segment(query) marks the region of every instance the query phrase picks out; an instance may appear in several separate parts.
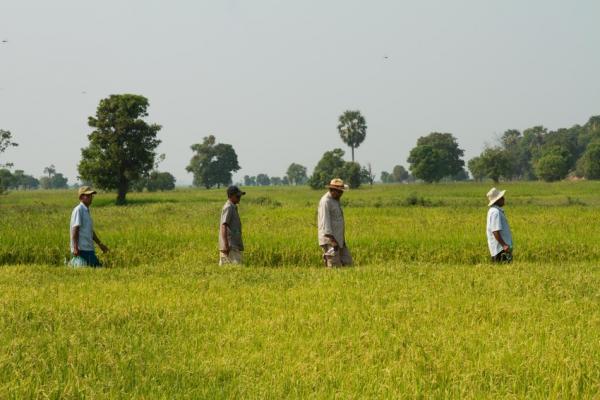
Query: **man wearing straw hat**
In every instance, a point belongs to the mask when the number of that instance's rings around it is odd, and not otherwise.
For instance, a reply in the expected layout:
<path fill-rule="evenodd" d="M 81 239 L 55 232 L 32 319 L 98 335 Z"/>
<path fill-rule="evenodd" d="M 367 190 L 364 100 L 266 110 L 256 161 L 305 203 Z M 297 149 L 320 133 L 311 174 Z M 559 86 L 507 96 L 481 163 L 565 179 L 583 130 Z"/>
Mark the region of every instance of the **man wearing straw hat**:
<path fill-rule="evenodd" d="M 341 179 L 337 178 L 331 181 L 328 187 L 329 191 L 321 198 L 318 208 L 318 240 L 323 252 L 324 264 L 329 267 L 351 266 L 353 261 L 345 240 L 345 225 L 343 211 L 340 202 L 342 196 L 347 187 Z"/>
<path fill-rule="evenodd" d="M 500 191 L 493 187 L 487 194 L 488 200 L 487 229 L 487 239 L 492 261 L 495 262 L 512 262 L 512 248 L 513 244 L 511 231 L 503 209 L 505 202 L 504 196 L 506 191 Z"/>
<path fill-rule="evenodd" d="M 102 265 L 96 256 L 94 246 L 94 242 L 100 247 L 103 252 L 107 252 L 108 248 L 100 240 L 93 229 L 93 224 L 89 209 L 93 201 L 93 197 L 97 192 L 88 186 L 81 186 L 78 191 L 80 203 L 73 209 L 70 224 L 70 246 L 72 257 L 70 264 L 72 266 L 80 266 L 101 267 Z"/>

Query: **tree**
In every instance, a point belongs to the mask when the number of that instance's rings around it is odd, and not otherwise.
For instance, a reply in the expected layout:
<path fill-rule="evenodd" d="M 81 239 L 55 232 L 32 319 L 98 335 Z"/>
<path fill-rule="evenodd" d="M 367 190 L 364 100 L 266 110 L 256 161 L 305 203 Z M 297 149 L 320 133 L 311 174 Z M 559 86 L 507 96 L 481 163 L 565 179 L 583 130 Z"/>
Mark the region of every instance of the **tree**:
<path fill-rule="evenodd" d="M 12 135 L 10 131 L 0 129 L 0 154 L 4 153 L 9 147 L 15 147 L 19 145 L 17 143 L 12 141 Z M 10 167 L 13 165 L 9 163 L 6 164 L 0 164 L 0 167 L 7 166 L 5 167 Z"/>
<path fill-rule="evenodd" d="M 414 177 L 421 179 L 428 183 L 440 181 L 442 178 L 457 174 L 464 167 L 464 161 L 460 158 L 465 154 L 463 150 L 459 148 L 456 138 L 450 133 L 443 133 L 433 132 L 427 136 L 419 138 L 416 146 L 411 151 L 408 158 L 410 165 L 410 170 Z"/>
<path fill-rule="evenodd" d="M 410 176 L 409 172 L 402 166 L 400 165 L 395 165 L 392 171 L 391 178 L 392 178 L 394 182 L 403 182 L 408 180 Z"/>
<path fill-rule="evenodd" d="M 56 174 L 56 168 L 53 164 L 49 166 L 44 168 L 44 174 L 48 174 L 48 178 L 52 178 L 53 175 Z"/>
<path fill-rule="evenodd" d="M 45 176 L 40 178 L 39 182 L 42 189 L 64 189 L 68 188 L 68 178 L 64 177 L 62 173 L 54 173 L 50 178 Z"/>
<path fill-rule="evenodd" d="M 483 162 L 480 156 L 479 156 L 472 158 L 468 163 L 468 168 L 471 174 L 476 181 L 482 181 L 485 177 L 486 179 L 486 173 Z"/>
<path fill-rule="evenodd" d="M 320 189 L 326 187 L 333 178 L 342 178 L 352 188 L 358 188 L 361 183 L 361 168 L 359 164 L 354 162 L 347 162 L 343 160 L 344 152 L 340 148 L 325 152 L 322 158 L 315 168 L 313 173 L 308 182 L 313 189 Z"/>
<path fill-rule="evenodd" d="M 306 183 L 307 179 L 307 168 L 299 164 L 293 163 L 288 167 L 286 175 L 291 185 L 301 185 Z"/>
<path fill-rule="evenodd" d="M 145 97 L 131 94 L 113 95 L 100 101 L 95 117 L 89 117 L 87 124 L 95 130 L 88 136 L 90 143 L 87 148 L 82 149 L 82 159 L 78 167 L 81 178 L 102 189 L 109 190 L 117 190 L 117 204 L 124 204 L 126 200 L 126 195 L 130 188 L 130 183 L 135 181 L 148 174 L 153 168 L 156 155 L 155 149 L 162 142 L 156 138 L 161 128 L 158 124 L 149 124 L 142 119 L 148 115 L 149 102 Z"/>
<path fill-rule="evenodd" d="M 373 185 L 376 176 L 375 175 L 372 170 L 372 166 L 369 162 L 366 167 L 362 167 L 360 171 L 361 181 L 361 183 L 370 184 L 368 185 Z"/>
<path fill-rule="evenodd" d="M 149 176 L 147 182 L 146 187 L 149 192 L 162 191 L 169 191 L 175 189 L 175 185 L 176 179 L 173 175 L 168 172 L 152 171 Z"/>
<path fill-rule="evenodd" d="M 336 175 L 342 179 L 343 179 L 345 183 L 349 185 L 350 188 L 359 188 L 362 182 L 361 177 L 361 167 L 359 163 L 353 162 L 345 162 L 341 170 L 337 171 Z"/>
<path fill-rule="evenodd" d="M 392 181 L 391 175 L 390 173 L 386 171 L 382 171 L 380 177 L 382 183 L 391 183 Z"/>
<path fill-rule="evenodd" d="M 258 186 L 269 186 L 271 183 L 271 181 L 268 175 L 266 174 L 261 174 L 263 173 L 256 175 L 256 182 Z"/>
<path fill-rule="evenodd" d="M 469 179 L 469 175 L 465 168 L 462 168 L 459 172 L 453 175 L 449 176 L 445 178 L 447 181 L 454 182 L 459 182 L 466 181 Z"/>
<path fill-rule="evenodd" d="M 343 142 L 351 148 L 352 162 L 355 162 L 354 152 L 355 148 L 359 147 L 364 140 L 366 136 L 367 125 L 365 119 L 361 114 L 360 111 L 345 111 L 339 118 L 337 128 Z"/>
<path fill-rule="evenodd" d="M 479 157 L 477 167 L 481 168 L 481 171 L 473 171 L 471 168 L 471 163 L 469 168 L 476 179 L 477 179 L 477 174 L 482 173 L 484 178 L 485 177 L 492 179 L 497 184 L 501 178 L 510 179 L 513 175 L 513 170 L 512 159 L 509 153 L 501 147 L 487 147 Z"/>
<path fill-rule="evenodd" d="M 15 170 L 13 176 L 13 180 L 16 188 L 21 188 L 26 190 L 33 189 L 37 189 L 39 186 L 39 180 L 30 175 L 26 175 L 23 170 Z"/>
<path fill-rule="evenodd" d="M 339 177 L 339 172 L 343 169 L 345 162 L 343 158 L 344 154 L 343 150 L 337 148 L 333 150 L 325 152 L 323 156 L 315 168 L 308 182 L 313 189 L 320 189 L 326 187 L 333 178 Z"/>
<path fill-rule="evenodd" d="M 281 186 L 282 184 L 282 179 L 279 177 L 271 177 L 270 180 L 270 185 L 275 186 Z"/>
<path fill-rule="evenodd" d="M 600 179 L 600 142 L 593 142 L 588 145 L 586 151 L 578 162 L 578 166 L 581 171 L 581 174 L 587 179 L 595 180 Z"/>
<path fill-rule="evenodd" d="M 10 171 L 10 170 L 5 168 L 1 168 L 0 171 L 0 193 L 2 193 L 12 187 L 14 187 L 14 179 L 13 175 Z"/>
<path fill-rule="evenodd" d="M 232 181 L 232 173 L 237 171 L 241 168 L 238 163 L 238 158 L 236 153 L 232 146 L 228 144 L 216 144 L 215 136 L 211 135 L 203 139 L 203 143 L 191 145 L 191 149 L 195 152 L 186 170 L 194 175 L 193 185 L 198 186 L 203 186 L 208 189 L 214 186 L 229 185 Z"/>
<path fill-rule="evenodd" d="M 564 179 L 568 173 L 569 169 L 569 163 L 568 156 L 561 152 L 549 152 L 540 158 L 535 165 L 535 172 L 537 176 L 545 181 L 550 182 Z"/>
<path fill-rule="evenodd" d="M 244 179 L 244 186 L 256 186 L 256 177 L 254 176 L 251 177 L 247 175 L 245 175 L 243 179 Z"/>

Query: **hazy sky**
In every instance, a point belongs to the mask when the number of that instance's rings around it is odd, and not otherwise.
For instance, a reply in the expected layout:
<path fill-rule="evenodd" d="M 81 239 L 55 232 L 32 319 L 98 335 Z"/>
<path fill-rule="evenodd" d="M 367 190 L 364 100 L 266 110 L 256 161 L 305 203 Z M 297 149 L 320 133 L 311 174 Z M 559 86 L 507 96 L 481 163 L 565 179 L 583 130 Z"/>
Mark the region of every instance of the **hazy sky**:
<path fill-rule="evenodd" d="M 455 134 L 468 159 L 479 153 L 485 144 L 508 128 L 523 129 L 540 123 L 551 129 L 585 123 L 589 116 L 600 114 L 600 0 L 509 0 L 321 1 L 215 0 L 208 1 L 88 0 L 0 0 L 0 39 L 9 41 L 0 45 L 0 128 L 11 130 L 20 147 L 8 150 L 0 161 L 13 161 L 16 167 L 36 176 L 52 163 L 73 182 L 82 147 L 87 144 L 87 117 L 94 114 L 99 100 L 111 94 L 134 93 L 149 97 L 149 121 L 162 124 L 160 152 L 168 156 L 160 169 L 173 173 L 180 183 L 192 182 L 185 168 L 191 156 L 190 146 L 210 134 L 235 147 L 242 169 L 234 178 L 260 173 L 281 176 L 292 161 L 312 169 L 325 151 L 338 147 L 345 148 L 336 130 L 337 117 L 346 109 L 360 109 L 368 123 L 367 138 L 356 152 L 358 162 L 371 162 L 377 173 L 406 162 L 407 155 L 417 138 L 435 130 Z"/>

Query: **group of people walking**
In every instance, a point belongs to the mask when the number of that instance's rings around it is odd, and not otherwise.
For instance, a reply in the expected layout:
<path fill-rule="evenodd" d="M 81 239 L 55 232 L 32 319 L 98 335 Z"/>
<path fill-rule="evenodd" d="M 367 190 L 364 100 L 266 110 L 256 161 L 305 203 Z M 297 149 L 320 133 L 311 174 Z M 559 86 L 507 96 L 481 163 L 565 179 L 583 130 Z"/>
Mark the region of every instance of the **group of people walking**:
<path fill-rule="evenodd" d="M 351 266 L 353 260 L 345 238 L 345 219 L 340 200 L 348 187 L 341 179 L 335 178 L 327 187 L 328 191 L 321 197 L 318 206 L 317 224 L 318 228 L 318 243 L 321 248 L 324 265 L 328 267 Z M 80 203 L 74 208 L 71 217 L 70 232 L 72 257 L 69 265 L 74 266 L 100 267 L 101 263 L 96 256 L 94 242 L 104 252 L 110 250 L 100 240 L 93 228 L 93 224 L 89 209 L 96 191 L 87 185 L 78 189 Z M 242 224 L 238 209 L 238 205 L 246 193 L 236 186 L 228 186 L 227 191 L 227 200 L 222 209 L 219 230 L 219 265 L 234 264 L 242 264 L 244 248 L 242 233 Z M 512 262 L 512 234 L 503 207 L 505 203 L 505 192 L 492 188 L 487 194 L 488 202 L 487 225 L 486 232 L 492 262 Z"/>

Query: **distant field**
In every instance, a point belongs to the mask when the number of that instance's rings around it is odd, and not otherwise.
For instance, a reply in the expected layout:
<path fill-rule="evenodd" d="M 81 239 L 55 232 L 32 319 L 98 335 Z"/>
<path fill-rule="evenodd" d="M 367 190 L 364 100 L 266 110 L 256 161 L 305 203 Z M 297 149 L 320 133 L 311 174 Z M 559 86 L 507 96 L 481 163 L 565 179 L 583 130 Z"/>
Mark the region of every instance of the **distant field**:
<path fill-rule="evenodd" d="M 486 202 L 485 195 L 490 185 L 470 184 L 436 185 L 389 185 L 350 191 L 344 198 L 348 229 L 348 241 L 359 265 L 386 262 L 435 262 L 475 264 L 487 261 L 485 230 Z M 181 190 L 173 192 L 154 194 L 131 194 L 129 207 L 114 207 L 114 194 L 100 194 L 92 209 L 97 231 L 113 251 L 105 260 L 108 266 L 119 268 L 133 265 L 192 260 L 203 265 L 213 263 L 217 257 L 217 233 L 220 210 L 224 201 L 223 190 Z M 506 211 L 514 232 L 516 257 L 522 261 L 540 262 L 591 261 L 600 259 L 600 196 L 600 184 L 593 182 L 547 184 L 537 183 L 504 185 L 508 190 Z M 316 240 L 316 205 L 323 192 L 304 188 L 250 188 L 240 207 L 248 250 L 246 254 L 248 263 L 255 266 L 318 265 L 320 261 Z M 78 202 L 72 192 L 14 192 L 0 198 L 0 264 L 32 263 L 62 265 L 68 254 L 68 231 L 70 211 Z M 410 206 L 411 201 L 425 205 Z"/>
<path fill-rule="evenodd" d="M 102 258 L 109 268 L 98 270 L 74 270 L 61 265 L 68 254 L 68 227 L 70 211 L 77 202 L 72 192 L 14 192 L 0 197 L 0 332 L 0 398 L 318 398 L 481 397 L 590 398 L 600 397 L 600 184 L 595 182 L 519 183 L 501 185 L 508 190 L 506 210 L 514 232 L 516 262 L 509 266 L 489 265 L 484 230 L 488 184 L 392 185 L 349 191 L 344 197 L 349 241 L 358 267 L 331 271 L 322 268 L 316 238 L 316 204 L 323 192 L 302 188 L 250 188 L 240 208 L 245 234 L 247 267 L 216 267 L 219 211 L 224 201 L 222 190 L 179 190 L 174 192 L 131 194 L 129 207 L 114 207 L 114 194 L 99 194 L 92 209 L 97 231 L 113 251 Z"/>

